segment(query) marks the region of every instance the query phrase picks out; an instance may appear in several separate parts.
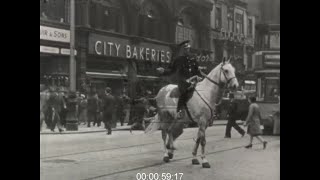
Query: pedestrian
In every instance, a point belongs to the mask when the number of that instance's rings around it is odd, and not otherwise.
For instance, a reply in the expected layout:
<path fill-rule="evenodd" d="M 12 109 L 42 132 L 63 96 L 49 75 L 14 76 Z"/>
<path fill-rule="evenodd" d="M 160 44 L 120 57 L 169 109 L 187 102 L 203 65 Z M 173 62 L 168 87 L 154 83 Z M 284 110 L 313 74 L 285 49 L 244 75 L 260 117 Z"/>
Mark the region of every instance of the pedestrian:
<path fill-rule="evenodd" d="M 65 92 L 61 91 L 60 94 L 61 98 L 63 98 L 63 104 L 60 114 L 61 124 L 64 128 L 66 126 L 66 122 L 67 106 L 66 107 L 67 98 Z"/>
<path fill-rule="evenodd" d="M 84 94 L 81 94 L 80 97 L 81 98 L 79 106 L 79 124 L 82 123 L 85 125 L 87 122 L 87 100 Z"/>
<path fill-rule="evenodd" d="M 117 98 L 118 103 L 116 104 L 118 104 L 117 109 L 117 117 L 119 120 L 122 127 L 124 124 L 125 113 L 124 110 L 125 96 L 126 95 L 122 94 Z"/>
<path fill-rule="evenodd" d="M 113 95 L 110 93 L 112 93 L 112 89 L 108 87 L 105 90 L 105 95 L 103 101 L 103 119 L 105 126 L 105 127 L 107 131 L 107 135 L 111 135 L 112 133 L 112 122 L 114 122 L 114 118 L 115 116 L 114 112 L 115 104 L 115 99 Z"/>
<path fill-rule="evenodd" d="M 149 107 L 148 104 L 149 104 L 147 98 L 145 97 L 140 97 L 142 98 L 131 100 L 134 102 L 132 102 L 134 106 L 134 113 L 135 115 L 133 120 L 133 124 L 131 125 L 130 132 L 132 132 L 132 130 L 145 130 L 145 123 L 144 118 L 148 117 L 147 116 L 147 108 Z"/>
<path fill-rule="evenodd" d="M 97 122 L 94 122 L 93 126 L 94 124 L 94 127 L 96 123 L 99 128 L 101 125 L 102 120 L 103 122 L 103 97 L 105 96 L 101 95 L 98 95 L 98 113 Z"/>
<path fill-rule="evenodd" d="M 48 102 L 48 110 L 49 118 L 50 118 L 52 123 L 50 128 L 53 133 L 54 131 L 56 124 L 60 133 L 63 131 L 61 122 L 60 115 L 62 109 L 64 105 L 64 100 L 57 92 L 51 91 L 50 96 Z"/>
<path fill-rule="evenodd" d="M 96 123 L 99 127 L 101 125 L 98 123 L 99 109 L 99 100 L 98 96 L 96 92 L 92 87 L 88 95 L 88 103 L 87 107 L 88 107 L 87 117 L 88 123 L 87 127 L 91 127 L 91 122 L 93 123 L 93 127 Z"/>
<path fill-rule="evenodd" d="M 231 138 L 231 131 L 232 127 L 238 131 L 238 133 L 240 133 L 242 137 L 245 135 L 245 131 L 236 123 L 237 117 L 237 110 L 238 106 L 234 99 L 234 94 L 229 94 L 230 103 L 228 107 L 228 112 L 227 116 L 228 120 L 226 127 L 225 136 L 225 138 Z"/>
<path fill-rule="evenodd" d="M 260 127 L 261 114 L 260 109 L 257 103 L 256 102 L 256 98 L 254 97 L 250 97 L 249 100 L 250 105 L 249 108 L 249 112 L 245 122 L 244 126 L 248 126 L 248 128 L 247 132 L 250 136 L 250 141 L 249 145 L 245 146 L 245 148 L 252 148 L 253 137 L 254 138 L 255 136 L 262 144 L 263 142 L 263 149 L 265 149 L 267 145 L 267 142 L 260 136 L 262 133 L 262 131 Z"/>

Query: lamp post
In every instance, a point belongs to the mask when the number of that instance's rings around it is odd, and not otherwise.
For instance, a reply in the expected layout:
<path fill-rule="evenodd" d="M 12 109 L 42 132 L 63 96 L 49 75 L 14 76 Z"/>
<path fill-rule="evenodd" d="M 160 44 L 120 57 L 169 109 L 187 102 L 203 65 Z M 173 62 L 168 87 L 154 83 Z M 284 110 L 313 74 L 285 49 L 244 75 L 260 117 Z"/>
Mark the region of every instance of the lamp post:
<path fill-rule="evenodd" d="M 67 107 L 66 126 L 66 130 L 71 131 L 77 131 L 78 129 L 77 102 L 77 98 L 75 93 L 76 89 L 76 71 L 75 50 L 75 0 L 70 0 L 70 54 L 69 73 L 70 79 L 69 83 L 70 87 L 67 103 Z"/>

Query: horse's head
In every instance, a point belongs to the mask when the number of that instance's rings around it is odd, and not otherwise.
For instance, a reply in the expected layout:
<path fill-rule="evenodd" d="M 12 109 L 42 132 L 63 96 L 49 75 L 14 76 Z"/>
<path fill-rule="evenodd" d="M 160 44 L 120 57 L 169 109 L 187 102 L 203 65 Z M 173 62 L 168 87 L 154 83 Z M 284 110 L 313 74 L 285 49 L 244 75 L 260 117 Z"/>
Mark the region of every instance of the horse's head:
<path fill-rule="evenodd" d="M 225 58 L 222 63 L 220 65 L 220 80 L 223 84 L 227 85 L 228 88 L 235 89 L 239 86 L 239 84 L 235 74 L 235 69 L 230 62 L 230 60 L 227 60 L 226 62 Z"/>
<path fill-rule="evenodd" d="M 212 70 L 207 77 L 208 80 L 213 83 L 217 85 L 222 88 L 228 87 L 227 88 L 235 89 L 239 86 L 238 81 L 235 75 L 235 69 L 230 62 L 230 60 L 226 61 L 224 58 L 223 62 Z"/>

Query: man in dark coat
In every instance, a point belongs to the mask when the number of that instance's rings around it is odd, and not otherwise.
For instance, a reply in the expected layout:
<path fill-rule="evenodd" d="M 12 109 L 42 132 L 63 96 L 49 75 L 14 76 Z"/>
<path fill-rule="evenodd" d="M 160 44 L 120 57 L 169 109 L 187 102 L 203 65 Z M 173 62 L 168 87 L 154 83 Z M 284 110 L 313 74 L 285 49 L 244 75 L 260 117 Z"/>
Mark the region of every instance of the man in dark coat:
<path fill-rule="evenodd" d="M 231 129 L 232 127 L 238 131 L 242 136 L 242 138 L 245 134 L 245 131 L 240 127 L 239 126 L 236 122 L 237 118 L 237 104 L 234 100 L 234 94 L 229 94 L 230 102 L 228 109 L 228 122 L 226 127 L 225 138 L 231 138 Z"/>
<path fill-rule="evenodd" d="M 111 135 L 112 131 L 111 127 L 114 119 L 115 113 L 114 115 L 115 105 L 116 102 L 114 96 L 111 95 L 112 90 L 110 89 L 112 88 L 107 87 L 105 91 L 106 94 L 105 95 L 103 101 L 103 118 L 105 125 L 106 130 L 107 128 L 107 135 Z"/>
<path fill-rule="evenodd" d="M 157 69 L 161 74 L 165 76 L 168 75 L 172 75 L 176 76 L 174 78 L 176 82 L 172 82 L 178 84 L 180 95 L 177 108 L 178 115 L 178 119 L 182 117 L 182 109 L 186 107 L 187 102 L 190 97 L 190 92 L 192 92 L 195 85 L 191 83 L 190 78 L 195 76 L 199 76 L 200 77 L 201 75 L 198 62 L 196 60 L 195 56 L 190 53 L 190 46 L 189 41 L 184 41 L 178 45 L 178 50 L 180 51 L 178 57 L 173 60 L 170 65 L 168 69 L 158 68 Z"/>
<path fill-rule="evenodd" d="M 61 112 L 65 105 L 65 103 L 63 97 L 61 96 L 56 92 L 51 91 L 50 96 L 48 102 L 48 103 L 50 118 L 52 121 L 51 127 L 51 131 L 54 131 L 56 125 L 58 126 L 59 132 L 61 132 L 63 131 L 60 117 Z"/>

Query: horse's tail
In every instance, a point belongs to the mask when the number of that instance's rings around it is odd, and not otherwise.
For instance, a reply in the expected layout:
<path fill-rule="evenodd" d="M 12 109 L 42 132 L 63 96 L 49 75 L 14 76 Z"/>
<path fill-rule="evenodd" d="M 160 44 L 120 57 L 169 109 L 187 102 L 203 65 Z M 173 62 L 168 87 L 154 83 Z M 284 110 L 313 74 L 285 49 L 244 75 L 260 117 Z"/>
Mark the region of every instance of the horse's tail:
<path fill-rule="evenodd" d="M 157 113 L 151 121 L 149 125 L 148 126 L 147 128 L 146 126 L 145 133 L 148 134 L 152 133 L 160 129 L 161 125 L 160 119 Z"/>

